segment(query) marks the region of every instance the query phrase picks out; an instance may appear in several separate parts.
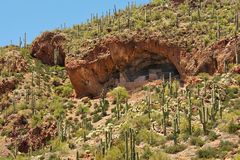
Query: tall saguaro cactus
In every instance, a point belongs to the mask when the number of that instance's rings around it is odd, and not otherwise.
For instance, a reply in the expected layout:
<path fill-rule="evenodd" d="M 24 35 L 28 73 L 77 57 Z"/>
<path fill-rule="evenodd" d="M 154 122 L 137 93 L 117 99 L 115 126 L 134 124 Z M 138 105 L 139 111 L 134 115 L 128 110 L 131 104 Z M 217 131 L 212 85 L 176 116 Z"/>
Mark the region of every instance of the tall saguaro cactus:
<path fill-rule="evenodd" d="M 179 130 L 178 117 L 176 116 L 173 121 L 173 132 L 174 144 L 177 145 L 177 141 Z"/>
<path fill-rule="evenodd" d="M 201 103 L 202 107 L 199 109 L 199 113 L 200 121 L 203 127 L 204 134 L 207 135 L 208 134 L 207 130 L 208 116 L 209 112 L 208 114 L 209 111 L 208 108 L 204 106 L 203 99 L 202 100 L 202 105 Z"/>
<path fill-rule="evenodd" d="M 125 133 L 125 151 L 124 156 L 125 160 L 129 160 L 129 156 L 130 156 L 130 160 L 136 160 L 138 157 L 138 155 L 136 151 L 136 135 L 134 130 L 130 128 L 128 132 L 127 130 Z"/>
<path fill-rule="evenodd" d="M 238 66 L 239 62 L 239 57 L 238 48 L 237 41 L 236 39 L 235 50 L 235 57 L 236 63 Z"/>
<path fill-rule="evenodd" d="M 28 47 L 27 46 L 27 33 L 25 31 L 24 36 L 24 48 Z"/>
<path fill-rule="evenodd" d="M 188 122 L 188 131 L 189 135 L 192 135 L 192 108 L 191 95 L 191 91 L 188 91 L 188 107 L 189 107 L 186 113 L 186 117 Z"/>

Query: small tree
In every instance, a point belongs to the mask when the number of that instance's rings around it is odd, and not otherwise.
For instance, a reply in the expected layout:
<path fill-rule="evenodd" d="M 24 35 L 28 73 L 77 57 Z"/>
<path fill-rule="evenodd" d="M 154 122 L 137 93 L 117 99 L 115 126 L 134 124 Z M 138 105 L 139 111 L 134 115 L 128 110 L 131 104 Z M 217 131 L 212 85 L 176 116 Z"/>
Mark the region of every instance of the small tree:
<path fill-rule="evenodd" d="M 125 100 L 127 100 L 128 96 L 129 98 L 128 91 L 127 92 L 126 88 L 120 86 L 118 87 L 117 87 L 111 91 L 111 94 L 114 98 L 116 102 L 117 117 L 119 120 L 120 116 L 120 110 L 121 102 Z"/>

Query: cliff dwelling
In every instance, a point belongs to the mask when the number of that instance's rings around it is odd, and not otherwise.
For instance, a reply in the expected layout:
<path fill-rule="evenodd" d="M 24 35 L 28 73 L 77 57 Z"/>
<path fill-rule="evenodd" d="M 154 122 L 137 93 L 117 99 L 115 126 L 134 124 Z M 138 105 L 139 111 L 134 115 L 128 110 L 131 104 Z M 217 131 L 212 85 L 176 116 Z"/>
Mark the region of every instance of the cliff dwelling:
<path fill-rule="evenodd" d="M 130 90 L 135 88 L 140 87 L 146 83 L 152 81 L 165 78 L 166 79 L 170 78 L 169 77 L 170 72 L 171 73 L 172 79 L 180 79 L 180 76 L 175 66 L 166 58 L 160 54 L 154 54 L 152 53 L 150 54 L 146 52 L 146 54 L 141 54 L 144 56 L 140 58 L 138 58 L 131 64 L 127 66 L 124 70 L 115 72 L 113 75 L 113 79 L 112 79 L 114 84 L 112 85 L 107 84 L 106 88 L 107 87 L 111 87 L 118 86 L 118 85 L 123 86 Z"/>

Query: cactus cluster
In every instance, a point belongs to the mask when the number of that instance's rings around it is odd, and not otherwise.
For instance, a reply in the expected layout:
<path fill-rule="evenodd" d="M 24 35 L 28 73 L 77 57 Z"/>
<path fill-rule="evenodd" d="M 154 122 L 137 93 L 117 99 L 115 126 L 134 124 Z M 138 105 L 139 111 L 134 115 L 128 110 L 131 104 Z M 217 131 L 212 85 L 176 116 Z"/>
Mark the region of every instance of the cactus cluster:
<path fill-rule="evenodd" d="M 139 155 L 137 151 L 136 150 L 136 135 L 135 131 L 131 128 L 129 130 L 125 132 L 125 148 L 124 159 L 127 160 L 139 160 Z"/>

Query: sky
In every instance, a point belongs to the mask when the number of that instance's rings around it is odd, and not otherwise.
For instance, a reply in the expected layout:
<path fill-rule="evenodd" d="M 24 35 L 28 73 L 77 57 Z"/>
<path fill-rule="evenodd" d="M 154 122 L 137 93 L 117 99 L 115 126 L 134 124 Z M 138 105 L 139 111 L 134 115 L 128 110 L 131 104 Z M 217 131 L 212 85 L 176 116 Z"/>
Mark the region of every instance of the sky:
<path fill-rule="evenodd" d="M 0 0 L 0 7 L 1 5 L 0 14 L 0 46 L 3 46 L 11 44 L 19 44 L 19 37 L 24 37 L 24 33 L 27 32 L 27 42 L 30 43 L 40 34 L 45 31 L 50 31 L 54 29 L 58 28 L 65 23 L 67 27 L 71 27 L 72 25 L 81 23 L 86 22 L 88 18 L 90 18 L 92 13 L 97 13 L 101 15 L 102 13 L 114 8 L 114 5 L 116 5 L 117 9 L 125 8 L 130 0 Z M 138 4 L 144 4 L 149 2 L 151 0 L 133 0 Z"/>

